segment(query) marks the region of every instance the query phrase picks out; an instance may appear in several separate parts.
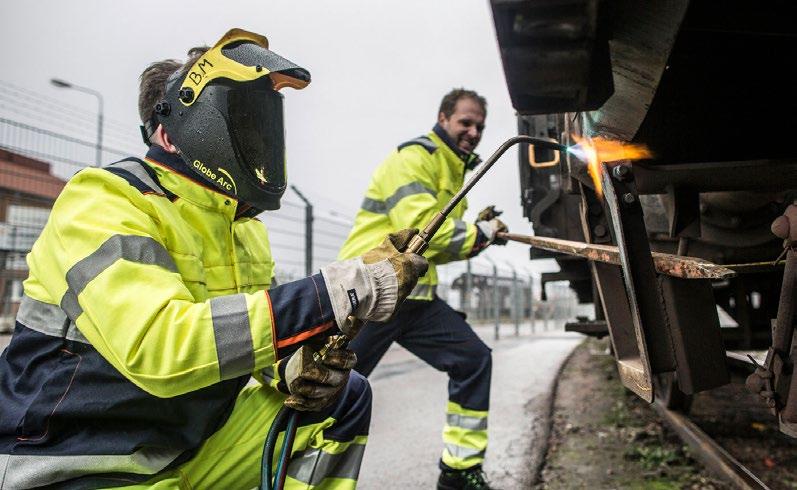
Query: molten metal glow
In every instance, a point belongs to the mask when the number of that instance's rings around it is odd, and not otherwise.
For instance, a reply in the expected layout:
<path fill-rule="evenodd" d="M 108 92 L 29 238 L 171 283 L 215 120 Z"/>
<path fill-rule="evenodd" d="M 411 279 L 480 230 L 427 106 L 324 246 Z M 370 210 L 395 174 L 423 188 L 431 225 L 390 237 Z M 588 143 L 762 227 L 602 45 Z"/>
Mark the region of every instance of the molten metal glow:
<path fill-rule="evenodd" d="M 596 193 L 600 199 L 603 195 L 599 163 L 621 160 L 635 160 L 652 158 L 652 154 L 646 145 L 626 143 L 600 137 L 584 138 L 572 135 L 577 144 L 567 150 L 581 160 L 588 164 L 588 171 L 594 183 Z"/>

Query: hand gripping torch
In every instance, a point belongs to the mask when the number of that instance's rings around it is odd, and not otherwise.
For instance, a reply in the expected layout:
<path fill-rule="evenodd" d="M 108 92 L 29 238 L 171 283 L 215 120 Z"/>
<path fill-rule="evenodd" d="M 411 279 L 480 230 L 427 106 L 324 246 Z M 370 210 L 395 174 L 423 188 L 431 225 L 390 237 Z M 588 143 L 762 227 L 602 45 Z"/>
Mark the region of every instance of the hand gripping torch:
<path fill-rule="evenodd" d="M 298 425 L 299 412 L 283 407 L 277 415 L 269 431 L 264 448 L 263 459 L 261 469 L 261 489 L 282 489 L 283 487 L 296 429 Z M 468 193 L 490 169 L 509 147 L 519 143 L 528 143 L 542 148 L 565 152 L 569 147 L 549 140 L 523 135 L 519 135 L 506 140 L 484 163 L 480 165 L 471 177 L 443 208 L 432 219 L 425 228 L 413 237 L 402 252 L 413 253 L 421 255 L 426 251 L 430 242 L 451 212 Z M 337 349 L 344 348 L 350 339 L 343 334 L 328 337 L 326 345 L 316 354 L 316 359 L 320 360 L 331 349 Z M 278 433 L 285 429 L 285 437 L 277 467 L 277 471 L 272 482 L 271 463 Z"/>

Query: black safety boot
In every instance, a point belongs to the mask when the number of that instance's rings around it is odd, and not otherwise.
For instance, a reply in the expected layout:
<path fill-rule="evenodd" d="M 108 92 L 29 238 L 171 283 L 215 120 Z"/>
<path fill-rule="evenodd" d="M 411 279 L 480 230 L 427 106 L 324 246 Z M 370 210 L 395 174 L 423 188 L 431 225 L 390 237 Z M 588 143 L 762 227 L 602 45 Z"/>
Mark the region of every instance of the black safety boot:
<path fill-rule="evenodd" d="M 443 469 L 438 479 L 437 490 L 490 490 L 490 487 L 486 480 L 482 467 L 480 465 L 463 470 L 455 470 Z"/>

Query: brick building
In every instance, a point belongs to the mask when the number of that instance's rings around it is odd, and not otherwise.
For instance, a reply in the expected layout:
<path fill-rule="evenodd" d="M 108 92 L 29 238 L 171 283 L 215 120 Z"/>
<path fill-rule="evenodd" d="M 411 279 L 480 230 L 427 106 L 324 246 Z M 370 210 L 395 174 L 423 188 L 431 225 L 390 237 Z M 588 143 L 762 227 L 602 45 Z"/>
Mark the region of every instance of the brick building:
<path fill-rule="evenodd" d="M 11 330 L 22 293 L 22 281 L 27 277 L 28 271 L 25 257 L 44 225 L 55 200 L 65 185 L 65 181 L 51 174 L 50 164 L 0 148 L 0 332 Z"/>

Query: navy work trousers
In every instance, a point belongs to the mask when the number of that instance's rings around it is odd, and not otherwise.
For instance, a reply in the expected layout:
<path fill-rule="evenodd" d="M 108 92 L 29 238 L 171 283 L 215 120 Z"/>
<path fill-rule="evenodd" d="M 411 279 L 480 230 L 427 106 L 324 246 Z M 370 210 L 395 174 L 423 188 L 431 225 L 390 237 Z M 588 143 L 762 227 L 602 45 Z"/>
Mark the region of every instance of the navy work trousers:
<path fill-rule="evenodd" d="M 454 402 L 466 409 L 484 411 L 489 410 L 489 397 L 491 374 L 491 351 L 474 332 L 463 316 L 436 296 L 432 301 L 407 300 L 393 319 L 385 323 L 377 323 L 364 326 L 349 346 L 357 355 L 358 363 L 355 369 L 365 376 L 369 376 L 391 344 L 395 341 L 434 368 L 447 373 L 449 377 L 449 401 Z"/>

